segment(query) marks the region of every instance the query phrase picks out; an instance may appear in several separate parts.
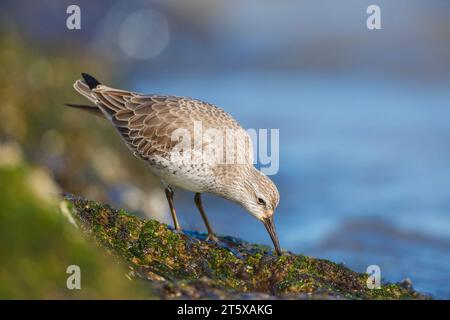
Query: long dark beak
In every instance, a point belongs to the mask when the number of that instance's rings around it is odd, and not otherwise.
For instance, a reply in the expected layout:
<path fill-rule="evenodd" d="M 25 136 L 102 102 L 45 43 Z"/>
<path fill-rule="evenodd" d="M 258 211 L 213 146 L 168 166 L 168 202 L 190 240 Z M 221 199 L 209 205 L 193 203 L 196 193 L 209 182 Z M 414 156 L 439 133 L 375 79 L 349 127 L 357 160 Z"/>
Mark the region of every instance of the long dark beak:
<path fill-rule="evenodd" d="M 279 255 L 281 255 L 282 254 L 281 249 L 277 235 L 273 218 L 273 216 L 271 216 L 269 217 L 264 218 L 260 221 L 262 221 L 264 225 L 270 236 L 275 248 L 276 253 Z"/>

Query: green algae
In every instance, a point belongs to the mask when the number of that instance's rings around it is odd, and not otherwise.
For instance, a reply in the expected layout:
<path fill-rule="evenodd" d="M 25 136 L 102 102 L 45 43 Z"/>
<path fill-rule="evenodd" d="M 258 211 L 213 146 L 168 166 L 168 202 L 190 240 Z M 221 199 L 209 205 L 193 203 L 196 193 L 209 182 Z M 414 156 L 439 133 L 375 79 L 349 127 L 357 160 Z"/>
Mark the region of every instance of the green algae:
<path fill-rule="evenodd" d="M 83 230 L 92 235 L 100 243 L 114 254 L 125 259 L 133 269 L 136 278 L 144 279 L 152 283 L 161 298 L 183 297 L 188 298 L 236 298 L 245 293 L 251 293 L 253 297 L 358 299 L 427 299 L 428 297 L 395 284 L 383 284 L 381 289 L 368 289 L 366 283 L 368 276 L 351 270 L 344 266 L 330 261 L 287 252 L 280 256 L 276 256 L 269 247 L 251 244 L 231 237 L 220 237 L 220 243 L 205 241 L 205 235 L 192 232 L 182 233 L 154 220 L 145 221 L 122 210 L 118 211 L 107 205 L 103 205 L 76 197 L 66 196 L 66 201 L 70 202 L 75 209 L 73 213 Z"/>
<path fill-rule="evenodd" d="M 39 189 L 32 182 L 36 169 L 22 163 L 7 166 L 0 166 L 0 299 L 113 299 L 150 298 L 155 297 L 152 292 L 153 288 L 147 284 L 140 284 L 127 279 L 128 267 L 125 263 L 115 261 L 93 242 L 86 239 L 75 226 L 71 224 L 58 206 L 59 201 L 58 196 L 40 192 L 45 189 L 43 178 L 39 180 Z M 70 290 L 67 286 L 68 273 L 67 268 L 72 265 L 78 266 L 81 271 L 81 289 Z M 104 218 L 111 217 L 110 212 L 99 206 L 95 206 L 95 211 L 98 215 L 102 212 Z M 67 210 L 74 210 L 75 204 L 67 202 Z M 104 238 L 116 242 L 121 242 L 103 234 Z M 95 230 L 103 230 L 98 224 Z M 42 178 L 43 173 L 39 172 L 39 177 Z M 136 221 L 131 225 L 136 226 Z"/>

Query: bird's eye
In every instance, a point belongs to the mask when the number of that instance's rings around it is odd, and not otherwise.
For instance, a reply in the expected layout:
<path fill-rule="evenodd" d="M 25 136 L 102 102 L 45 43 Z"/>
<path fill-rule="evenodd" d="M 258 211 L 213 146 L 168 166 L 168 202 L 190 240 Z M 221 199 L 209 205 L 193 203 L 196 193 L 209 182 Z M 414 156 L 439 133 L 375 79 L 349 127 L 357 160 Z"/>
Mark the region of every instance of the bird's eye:
<path fill-rule="evenodd" d="M 261 198 L 259 198 L 257 199 L 258 203 L 259 204 L 263 206 L 267 205 L 266 204 L 266 202 Z"/>

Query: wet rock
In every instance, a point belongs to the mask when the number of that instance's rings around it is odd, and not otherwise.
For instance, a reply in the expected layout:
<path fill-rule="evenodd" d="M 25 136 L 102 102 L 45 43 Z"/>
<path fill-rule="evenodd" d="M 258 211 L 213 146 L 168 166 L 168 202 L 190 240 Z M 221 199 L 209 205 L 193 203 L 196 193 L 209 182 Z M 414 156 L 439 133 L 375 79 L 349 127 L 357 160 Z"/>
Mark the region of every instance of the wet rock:
<path fill-rule="evenodd" d="M 95 239 L 118 258 L 126 261 L 132 269 L 131 277 L 150 283 L 159 298 L 198 299 L 202 298 L 221 299 L 362 299 L 427 299 L 428 297 L 414 291 L 408 285 L 383 284 L 381 289 L 372 290 L 367 288 L 366 283 L 368 275 L 355 272 L 342 265 L 326 260 L 286 252 L 281 256 L 276 256 L 270 247 L 252 244 L 232 237 L 221 236 L 218 243 L 205 241 L 206 235 L 194 231 L 176 232 L 168 226 L 153 220 L 143 220 L 122 210 L 117 210 L 111 207 L 66 194 L 65 199 L 71 206 L 74 217 L 81 229 Z"/>
<path fill-rule="evenodd" d="M 399 286 L 405 289 L 409 290 L 413 290 L 413 283 L 411 279 L 407 278 L 403 280 L 398 283 Z"/>

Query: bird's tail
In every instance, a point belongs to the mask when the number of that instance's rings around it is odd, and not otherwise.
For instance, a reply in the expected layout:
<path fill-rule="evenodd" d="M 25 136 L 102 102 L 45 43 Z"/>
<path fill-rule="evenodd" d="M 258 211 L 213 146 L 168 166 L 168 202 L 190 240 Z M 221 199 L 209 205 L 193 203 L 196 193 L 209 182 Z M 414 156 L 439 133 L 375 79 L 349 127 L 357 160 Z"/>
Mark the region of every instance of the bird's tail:
<path fill-rule="evenodd" d="M 92 90 L 96 88 L 97 86 L 101 84 L 99 81 L 90 75 L 86 73 L 83 73 L 81 74 L 83 78 L 85 83 L 87 84 L 90 90 Z"/>
<path fill-rule="evenodd" d="M 82 73 L 83 79 L 77 80 L 74 84 L 74 88 L 75 90 L 94 104 L 94 106 L 90 106 L 81 104 L 65 104 L 68 106 L 85 110 L 97 114 L 102 114 L 109 120 L 113 121 L 112 117 L 121 110 L 126 110 L 125 106 L 128 101 L 134 94 L 128 91 L 111 88 L 102 84 L 93 77 L 85 73 Z"/>
<path fill-rule="evenodd" d="M 82 95 L 94 103 L 97 103 L 97 98 L 93 95 L 91 91 L 97 87 L 101 83 L 91 76 L 85 73 L 82 73 L 83 80 L 77 80 L 74 84 L 74 89 Z"/>
<path fill-rule="evenodd" d="M 99 116 L 103 116 L 101 111 L 96 105 L 98 101 L 96 97 L 90 92 L 97 87 L 101 83 L 93 77 L 85 73 L 82 73 L 83 80 L 77 80 L 73 86 L 76 91 L 85 97 L 89 100 L 94 103 L 94 106 L 90 105 L 76 104 L 66 103 L 65 106 L 71 107 L 83 110 L 94 114 Z"/>

